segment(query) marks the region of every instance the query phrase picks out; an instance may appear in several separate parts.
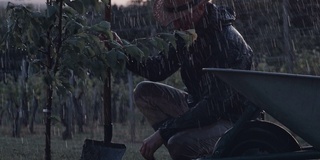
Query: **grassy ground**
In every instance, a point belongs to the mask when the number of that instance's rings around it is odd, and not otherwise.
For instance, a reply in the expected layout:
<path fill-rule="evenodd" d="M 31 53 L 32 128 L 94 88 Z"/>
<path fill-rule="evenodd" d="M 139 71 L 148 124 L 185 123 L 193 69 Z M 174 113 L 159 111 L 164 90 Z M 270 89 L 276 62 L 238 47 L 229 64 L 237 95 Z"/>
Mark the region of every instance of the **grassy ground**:
<path fill-rule="evenodd" d="M 35 127 L 36 133 L 34 134 L 28 133 L 27 128 L 23 128 L 21 138 L 15 138 L 11 137 L 11 130 L 10 126 L 0 126 L 0 160 L 44 160 L 45 140 L 45 125 L 38 125 Z M 61 125 L 53 125 L 51 131 L 52 129 L 52 137 L 51 146 L 52 156 L 52 160 L 79 160 L 81 155 L 82 149 L 83 144 L 85 139 L 91 139 L 101 141 L 103 141 L 103 126 L 95 127 L 94 129 L 87 127 L 85 129 L 85 133 L 81 134 L 75 134 L 72 140 L 63 141 L 61 137 L 61 134 L 64 129 Z M 142 125 L 137 122 L 135 132 L 135 138 L 133 141 L 130 131 L 130 124 L 123 124 L 115 123 L 113 130 L 113 137 L 112 142 L 115 143 L 125 144 L 127 148 L 122 160 L 143 160 L 143 157 L 140 155 L 139 150 L 143 140 L 150 135 L 153 131 L 148 124 Z M 170 158 L 169 154 L 163 145 L 155 154 L 156 160 L 169 160 Z M 300 138 L 296 136 L 296 138 L 302 146 L 307 144 Z M 277 123 L 271 116 L 266 118 Z"/>
<path fill-rule="evenodd" d="M 44 126 L 36 126 L 37 134 L 32 134 L 28 133 L 26 128 L 23 130 L 21 138 L 14 138 L 10 136 L 10 128 L 8 127 L 0 126 L 0 160 L 44 160 L 44 155 L 45 143 Z M 52 139 L 51 143 L 52 159 L 55 160 L 79 160 L 81 155 L 82 149 L 83 144 L 85 139 L 103 140 L 103 127 L 98 127 L 91 131 L 86 127 L 86 133 L 82 134 L 75 134 L 72 140 L 68 140 L 66 141 L 62 140 L 61 135 L 63 128 L 58 126 L 52 126 Z M 143 126 L 139 125 L 136 125 L 136 134 L 134 142 L 131 141 L 130 130 L 130 126 L 125 124 L 114 124 L 113 137 L 112 143 L 118 143 L 125 144 L 127 148 L 122 160 L 141 160 L 143 159 L 139 152 L 140 147 L 143 139 L 153 132 L 148 125 Z M 170 159 L 165 147 L 161 147 L 155 154 L 156 160 L 165 160 Z"/>

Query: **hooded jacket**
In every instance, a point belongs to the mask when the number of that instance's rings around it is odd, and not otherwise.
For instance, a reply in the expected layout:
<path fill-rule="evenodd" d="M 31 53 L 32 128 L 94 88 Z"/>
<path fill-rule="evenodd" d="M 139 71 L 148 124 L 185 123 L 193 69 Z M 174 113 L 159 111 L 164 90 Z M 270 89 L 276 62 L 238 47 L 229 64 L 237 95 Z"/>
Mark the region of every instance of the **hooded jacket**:
<path fill-rule="evenodd" d="M 176 118 L 171 118 L 153 128 L 159 129 L 161 137 L 166 141 L 177 132 L 191 128 L 202 127 L 216 122 L 221 119 L 235 121 L 241 114 L 245 105 L 246 99 L 237 93 L 226 84 L 214 76 L 212 73 L 201 70 L 204 68 L 230 68 L 247 70 L 251 68 L 252 62 L 252 56 L 253 52 L 241 35 L 231 24 L 235 19 L 235 14 L 231 9 L 224 7 L 218 7 L 208 2 L 205 15 L 200 22 L 196 24 L 195 29 L 198 36 L 197 40 L 187 49 L 184 46 L 184 41 L 181 37 L 176 36 L 177 49 L 170 47 L 168 55 L 161 53 L 155 56 L 149 56 L 144 62 L 139 62 L 134 59 L 130 59 L 127 63 L 127 68 L 133 72 L 152 81 L 160 81 L 164 80 L 180 69 L 181 77 L 187 89 L 188 95 L 187 99 L 190 110 L 184 114 Z"/>

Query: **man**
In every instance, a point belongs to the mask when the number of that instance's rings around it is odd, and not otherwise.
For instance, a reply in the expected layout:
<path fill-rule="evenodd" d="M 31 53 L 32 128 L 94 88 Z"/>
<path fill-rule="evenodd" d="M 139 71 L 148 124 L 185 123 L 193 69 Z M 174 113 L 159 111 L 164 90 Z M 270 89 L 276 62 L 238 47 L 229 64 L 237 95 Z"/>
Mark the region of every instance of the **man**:
<path fill-rule="evenodd" d="M 140 152 L 145 159 L 154 159 L 154 153 L 160 146 L 164 144 L 168 150 L 172 159 L 192 159 L 213 153 L 216 142 L 226 131 L 232 127 L 234 123 L 242 113 L 246 100 L 234 91 L 227 85 L 210 73 L 202 71 L 202 68 L 223 68 L 250 69 L 252 62 L 252 51 L 238 32 L 232 25 L 235 16 L 232 10 L 224 7 L 218 7 L 206 0 L 156 0 L 154 6 L 154 15 L 156 19 L 161 25 L 167 26 L 172 22 L 175 29 L 180 30 L 195 29 L 197 38 L 191 46 L 187 48 L 182 38 L 176 35 L 177 49 L 170 48 L 168 55 L 160 53 L 158 55 L 149 57 L 144 61 L 140 62 L 130 58 L 127 64 L 127 68 L 137 74 L 150 80 L 139 83 L 136 87 L 134 93 L 135 103 L 156 132 L 144 140 Z M 174 73 L 180 70 L 182 80 L 187 89 L 181 90 L 158 82 L 164 80 Z"/>

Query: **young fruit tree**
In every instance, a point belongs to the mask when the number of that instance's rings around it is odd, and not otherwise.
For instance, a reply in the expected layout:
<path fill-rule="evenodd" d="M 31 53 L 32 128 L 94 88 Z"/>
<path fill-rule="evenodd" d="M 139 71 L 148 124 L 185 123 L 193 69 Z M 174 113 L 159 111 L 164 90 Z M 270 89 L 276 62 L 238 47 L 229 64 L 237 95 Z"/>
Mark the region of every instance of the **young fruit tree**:
<path fill-rule="evenodd" d="M 23 5 L 17 5 L 9 2 L 7 6 L 7 31 L 0 41 L 1 49 L 6 50 L 13 48 L 23 51 L 23 55 L 28 63 L 33 66 L 35 74 L 40 74 L 44 77 L 43 81 L 46 87 L 46 102 L 43 111 L 46 116 L 46 138 L 45 159 L 51 159 L 50 152 L 50 142 L 51 138 L 50 131 L 52 117 L 52 104 L 54 91 L 59 95 L 65 95 L 73 89 L 69 82 L 70 76 L 76 76 L 81 79 L 89 74 L 102 80 L 106 79 L 109 69 L 113 73 L 124 70 L 128 57 L 143 61 L 146 56 L 155 51 L 167 53 L 170 42 L 175 48 L 175 41 L 174 34 L 166 33 L 162 33 L 150 38 L 135 39 L 132 43 L 114 36 L 117 35 L 111 31 L 111 27 L 109 22 L 103 20 L 98 23 L 90 25 L 87 20 L 85 15 L 90 11 L 95 10 L 99 10 L 99 6 L 108 4 L 108 1 L 88 0 L 60 0 L 55 1 L 49 0 L 44 11 L 37 11 Z M 191 31 L 183 32 L 177 31 L 185 40 L 188 46 L 197 36 Z"/>

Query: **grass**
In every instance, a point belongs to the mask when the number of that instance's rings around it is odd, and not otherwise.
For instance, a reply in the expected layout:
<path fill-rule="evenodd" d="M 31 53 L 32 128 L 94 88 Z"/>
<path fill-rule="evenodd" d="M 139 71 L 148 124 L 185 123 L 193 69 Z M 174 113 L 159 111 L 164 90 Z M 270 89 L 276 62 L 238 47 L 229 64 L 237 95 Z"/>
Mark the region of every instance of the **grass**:
<path fill-rule="evenodd" d="M 37 126 L 36 128 L 37 134 L 32 134 L 28 133 L 26 128 L 23 128 L 21 138 L 14 138 L 10 136 L 10 127 L 6 126 L 0 126 L 0 160 L 43 160 L 44 158 L 45 143 L 44 126 Z M 96 127 L 93 131 L 88 128 L 85 128 L 85 133 L 81 134 L 75 134 L 71 140 L 62 141 L 61 134 L 64 129 L 60 126 L 52 126 L 52 131 L 51 150 L 52 160 L 79 160 L 81 155 L 82 149 L 83 144 L 85 139 L 91 139 L 101 141 L 103 140 L 103 127 Z M 148 137 L 153 131 L 147 124 L 144 125 L 136 124 L 136 129 L 135 131 L 136 137 L 134 141 L 131 140 L 130 129 L 130 125 L 126 124 L 114 124 L 113 135 L 112 143 L 116 143 L 125 144 L 127 148 L 122 160 L 142 160 L 143 158 L 139 152 L 140 147 L 144 138 Z M 156 160 L 165 160 L 170 159 L 169 155 L 165 147 L 163 145 L 155 154 Z"/>
<path fill-rule="evenodd" d="M 44 160 L 45 140 L 45 125 L 38 125 L 35 127 L 36 133 L 34 134 L 28 133 L 27 128 L 22 128 L 22 133 L 20 138 L 15 138 L 11 137 L 11 130 L 10 126 L 1 126 L 0 127 L 0 160 Z M 81 134 L 74 134 L 73 139 L 64 141 L 61 137 L 62 131 L 65 129 L 61 126 L 56 124 L 52 128 L 51 150 L 52 160 L 79 160 L 81 155 L 83 143 L 85 139 L 91 139 L 101 141 L 103 141 L 103 135 L 104 131 L 102 126 L 96 127 L 93 129 L 89 127 L 85 127 L 85 133 Z M 154 132 L 148 124 L 142 125 L 136 121 L 135 134 L 135 138 L 133 141 L 130 132 L 130 124 L 128 123 L 123 124 L 115 123 L 113 129 L 113 135 L 112 142 L 115 143 L 125 144 L 127 148 L 122 160 L 143 160 L 143 158 L 139 152 L 143 139 L 144 139 Z M 171 158 L 163 145 L 155 154 L 156 160 L 167 160 Z M 295 135 L 296 138 L 303 147 L 309 145 L 299 137 Z M 279 123 L 271 117 L 266 118 L 276 123 Z"/>

